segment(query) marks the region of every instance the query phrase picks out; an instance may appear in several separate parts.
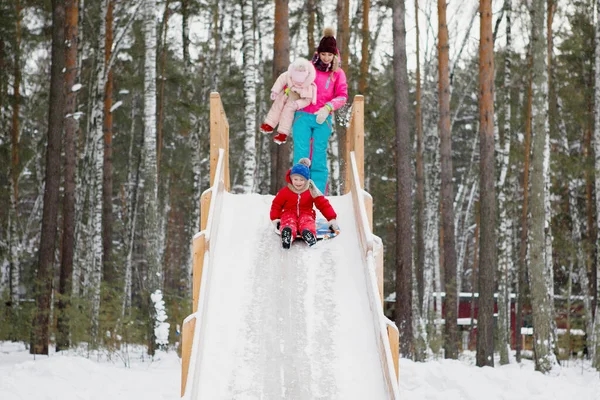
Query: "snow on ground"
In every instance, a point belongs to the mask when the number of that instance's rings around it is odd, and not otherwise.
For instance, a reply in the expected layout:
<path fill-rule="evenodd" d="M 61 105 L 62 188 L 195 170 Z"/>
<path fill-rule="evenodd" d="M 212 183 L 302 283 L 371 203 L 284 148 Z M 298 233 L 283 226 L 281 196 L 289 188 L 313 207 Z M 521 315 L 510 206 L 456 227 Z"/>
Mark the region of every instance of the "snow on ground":
<path fill-rule="evenodd" d="M 78 354 L 72 351 L 34 358 L 20 343 L 0 342 L 0 400 L 138 400 L 179 399 L 180 371 L 180 362 L 175 352 L 162 353 L 159 360 L 151 360 L 139 347 L 129 351 L 130 365 L 126 368 L 122 355 L 112 354 L 112 360 L 107 360 L 107 354 L 97 355 Z M 404 400 L 600 400 L 600 378 L 598 372 L 591 368 L 589 362 L 571 360 L 562 367 L 556 376 L 546 376 L 533 370 L 533 363 L 526 359 L 522 365 L 516 364 L 493 368 L 479 368 L 474 366 L 473 354 L 461 357 L 460 361 L 444 360 L 416 363 L 406 360 L 400 360 L 400 397 Z"/>

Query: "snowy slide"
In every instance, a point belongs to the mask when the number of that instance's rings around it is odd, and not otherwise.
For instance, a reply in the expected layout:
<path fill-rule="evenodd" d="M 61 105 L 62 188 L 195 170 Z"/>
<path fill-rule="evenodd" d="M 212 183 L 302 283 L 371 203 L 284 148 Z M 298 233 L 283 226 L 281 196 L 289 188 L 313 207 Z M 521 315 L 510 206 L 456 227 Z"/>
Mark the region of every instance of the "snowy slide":
<path fill-rule="evenodd" d="M 189 400 L 206 399 L 292 399 L 296 400 L 323 399 L 393 399 L 397 397 L 397 385 L 386 380 L 386 364 L 381 360 L 376 322 L 378 318 L 369 302 L 365 270 L 366 260 L 362 253 L 350 194 L 329 198 L 337 213 L 342 233 L 334 239 L 322 241 L 310 249 L 303 241 L 295 241 L 290 250 L 282 250 L 279 237 L 274 234 L 268 217 L 272 196 L 224 194 L 216 222 L 219 227 L 211 240 L 210 265 L 203 273 L 201 296 L 190 361 L 190 366 L 184 398 Z"/>

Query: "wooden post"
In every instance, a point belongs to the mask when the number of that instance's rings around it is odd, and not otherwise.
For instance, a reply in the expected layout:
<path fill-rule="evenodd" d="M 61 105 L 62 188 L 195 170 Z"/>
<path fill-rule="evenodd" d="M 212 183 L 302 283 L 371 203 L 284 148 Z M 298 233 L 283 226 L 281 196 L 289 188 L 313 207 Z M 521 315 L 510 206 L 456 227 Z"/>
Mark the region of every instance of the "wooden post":
<path fill-rule="evenodd" d="M 388 335 L 393 362 L 396 375 L 397 380 L 399 376 L 399 333 L 396 327 L 393 325 L 388 324 L 387 327 Z"/>
<path fill-rule="evenodd" d="M 182 333 L 182 345 L 181 343 L 182 351 L 182 364 L 181 387 L 181 398 L 185 394 L 186 384 L 189 367 L 190 360 L 193 341 L 194 333 L 196 322 L 195 316 L 190 319 L 186 319 L 183 324 Z"/>
<path fill-rule="evenodd" d="M 218 160 L 219 150 L 221 148 L 225 150 L 225 187 L 228 192 L 230 190 L 229 169 L 229 125 L 224 111 L 219 93 L 213 91 L 210 96 L 210 185 L 213 185 Z"/>
<path fill-rule="evenodd" d="M 361 95 L 356 95 L 353 102 L 350 120 L 346 133 L 346 158 L 349 164 L 350 157 L 349 155 L 353 150 L 355 153 L 355 157 L 358 169 L 359 179 L 362 188 L 364 188 L 364 97 Z M 345 193 L 350 192 L 350 179 L 351 181 L 350 167 L 347 165 L 345 180 Z"/>
<path fill-rule="evenodd" d="M 210 203 L 212 196 L 212 191 L 209 189 L 204 192 L 201 196 L 200 208 L 201 210 L 201 221 L 200 230 L 202 231 L 206 229 L 207 224 L 210 205 Z"/>
<path fill-rule="evenodd" d="M 194 236 L 193 241 L 193 283 L 192 287 L 193 309 L 192 311 L 193 313 L 197 312 L 200 293 L 200 289 L 202 273 L 203 269 L 204 255 L 206 247 L 206 240 L 204 230 Z"/>

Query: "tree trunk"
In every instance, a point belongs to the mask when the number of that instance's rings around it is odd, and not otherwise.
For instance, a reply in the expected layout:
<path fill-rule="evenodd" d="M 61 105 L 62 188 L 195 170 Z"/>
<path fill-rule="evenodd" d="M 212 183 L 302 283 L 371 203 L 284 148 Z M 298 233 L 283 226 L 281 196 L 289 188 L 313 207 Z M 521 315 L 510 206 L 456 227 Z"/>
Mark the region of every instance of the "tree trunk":
<path fill-rule="evenodd" d="M 597 23 L 595 34 L 595 72 L 594 111 L 594 139 L 595 161 L 595 180 L 596 210 L 600 210 L 600 23 Z M 594 319 L 592 345 L 590 353 L 592 356 L 592 363 L 595 368 L 600 371 L 600 294 L 598 291 L 600 288 L 600 234 L 600 218 L 597 218 L 596 241 L 595 249 L 597 257 L 595 271 L 595 279 L 593 281 L 593 291 L 594 303 L 593 307 Z M 600 19 L 600 0 L 596 0 L 596 17 Z"/>
<path fill-rule="evenodd" d="M 545 224 L 547 220 L 546 201 L 545 153 L 548 139 L 547 102 L 546 44 L 544 40 L 545 9 L 546 5 L 545 0 L 533 0 L 531 12 L 532 20 L 532 69 L 533 73 L 532 122 L 533 147 L 532 156 L 531 214 L 530 255 L 530 272 L 529 276 L 531 288 L 532 301 L 536 306 L 532 307 L 534 354 L 536 369 L 544 373 L 550 372 L 556 364 L 556 359 L 554 353 L 554 341 L 552 333 L 552 323 L 553 317 L 549 294 L 550 288 L 546 279 L 546 258 L 553 256 L 546 253 L 546 239 Z"/>
<path fill-rule="evenodd" d="M 419 13 L 419 1 L 415 0 L 416 43 L 416 97 L 415 101 L 416 105 L 415 111 L 416 139 L 416 153 L 415 157 L 416 171 L 416 186 L 415 203 L 416 213 L 415 230 L 416 250 L 415 265 L 418 290 L 419 305 L 422 309 L 424 298 L 424 265 L 425 253 L 424 226 L 425 220 L 424 216 L 425 212 L 424 208 L 425 202 L 424 179 L 423 156 L 423 126 L 421 100 L 421 83 L 420 60 L 420 52 L 419 21 L 418 17 Z"/>
<path fill-rule="evenodd" d="M 160 48 L 161 52 L 159 81 L 158 98 L 158 110 L 157 133 L 157 172 L 160 177 L 162 155 L 163 139 L 163 135 L 165 98 L 164 94 L 166 79 L 167 44 L 168 22 L 170 10 L 169 9 L 170 0 L 166 0 L 165 4 L 165 8 L 163 16 L 162 33 L 161 47 Z"/>
<path fill-rule="evenodd" d="M 19 206 L 19 191 L 18 180 L 20 172 L 19 148 L 20 134 L 20 109 L 21 97 L 20 93 L 21 81 L 21 32 L 22 10 L 20 0 L 15 0 L 15 13 L 16 11 L 14 62 L 13 68 L 14 72 L 12 121 L 11 132 L 11 166 L 10 170 L 11 180 L 10 206 L 8 220 L 8 248 L 9 267 L 8 276 L 0 275 L 0 294 L 3 288 L 1 282 L 7 279 L 9 296 L 13 315 L 16 319 L 19 306 L 19 295 L 18 290 L 21 278 L 21 256 L 22 252 L 18 241 Z M 5 122 L 0 118 L 0 123 Z"/>
<path fill-rule="evenodd" d="M 314 34 L 315 26 L 316 13 L 315 8 L 315 0 L 307 0 L 307 11 L 308 16 L 307 31 L 308 53 L 307 51 L 308 58 L 311 58 L 313 54 L 316 50 Z M 275 23 L 277 24 L 277 19 Z"/>
<path fill-rule="evenodd" d="M 421 90 L 420 47 L 419 14 L 419 1 L 415 0 L 415 9 L 416 35 L 415 39 L 416 47 L 416 88 L 415 111 L 416 143 L 415 166 L 416 171 L 415 216 L 415 266 L 414 264 L 417 292 L 416 300 L 419 313 L 413 317 L 417 317 L 424 322 L 426 314 L 424 313 L 425 291 L 425 241 L 424 237 L 425 219 L 425 196 L 424 181 L 423 150 L 423 128 Z M 427 345 L 425 336 L 425 342 L 423 352 L 416 345 L 415 350 L 415 360 L 424 362 L 425 352 Z"/>
<path fill-rule="evenodd" d="M 511 92 L 512 88 L 511 81 L 511 35 L 510 26 L 512 5 L 510 0 L 505 0 L 504 9 L 507 23 L 506 32 L 506 43 L 504 65 L 503 88 L 503 110 L 504 129 L 502 137 L 503 143 L 500 152 L 500 176 L 498 184 L 500 191 L 498 201 L 500 224 L 499 232 L 498 277 L 498 346 L 500 354 L 500 365 L 509 364 L 510 340 L 510 297 L 512 261 L 512 237 L 513 229 L 512 220 L 508 213 L 508 201 L 510 197 L 510 186 L 507 176 L 509 172 L 511 136 Z"/>
<path fill-rule="evenodd" d="M 89 293 L 91 305 L 91 341 L 92 347 L 97 347 L 99 339 L 99 320 L 102 273 L 103 269 L 102 219 L 103 207 L 104 143 L 104 95 L 107 77 L 105 55 L 106 37 L 106 18 L 109 7 L 109 0 L 104 0 L 101 5 L 98 50 L 96 58 L 95 74 L 96 78 L 92 101 L 92 114 L 89 132 L 92 141 L 91 150 L 91 182 L 88 218 L 88 231 L 91 236 L 91 251 L 87 251 L 87 256 L 84 264 L 88 269 L 84 279 L 84 295 Z"/>
<path fill-rule="evenodd" d="M 161 313 L 162 291 L 161 291 L 163 275 L 160 260 L 160 228 L 158 210 L 158 180 L 157 157 L 156 118 L 157 113 L 156 90 L 156 69 L 157 23 L 154 12 L 157 6 L 156 0 L 152 0 L 145 8 L 143 27 L 145 46 L 144 73 L 144 137 L 142 183 L 144 192 L 144 215 L 145 219 L 144 236 L 146 240 L 145 252 L 147 267 L 147 284 L 149 311 L 151 318 L 151 335 L 152 339 L 149 345 L 149 353 L 154 354 L 155 349 L 164 347 L 168 342 L 167 338 L 161 335 L 162 318 Z"/>
<path fill-rule="evenodd" d="M 412 310 L 412 217 L 411 193 L 412 185 L 410 162 L 412 150 L 410 140 L 409 125 L 404 122 L 409 120 L 409 96 L 406 49 L 405 8 L 403 0 L 395 0 L 393 4 L 393 30 L 394 52 L 393 60 L 394 78 L 394 102 L 396 133 L 397 183 L 396 204 L 396 324 L 399 330 L 400 338 L 400 354 L 407 358 L 412 358 L 413 351 Z"/>
<path fill-rule="evenodd" d="M 275 0 L 275 18 L 273 54 L 273 75 L 274 79 L 287 70 L 290 60 L 290 50 L 289 27 L 288 23 L 289 13 L 288 0 Z M 277 193 L 280 188 L 286 185 L 285 175 L 290 163 L 290 153 L 289 146 L 279 146 L 271 141 L 271 194 Z"/>
<path fill-rule="evenodd" d="M 523 179 L 523 200 L 521 220 L 520 256 L 519 261 L 518 284 L 518 293 L 516 305 L 516 358 L 517 362 L 521 362 L 522 339 L 521 330 L 523 323 L 523 309 L 525 304 L 528 303 L 527 292 L 528 279 L 527 266 L 527 253 L 529 229 L 528 225 L 529 203 L 529 180 L 531 148 L 532 111 L 533 93 L 533 75 L 530 75 L 527 98 L 527 114 L 525 126 L 525 131 Z"/>
<path fill-rule="evenodd" d="M 111 255 L 112 251 L 113 233 L 113 218 L 112 195 L 113 190 L 112 167 L 112 132 L 113 118 L 112 114 L 113 76 L 112 68 L 106 70 L 107 74 L 104 93 L 104 106 L 103 113 L 104 117 L 103 126 L 104 145 L 103 166 L 102 205 L 102 216 L 103 272 L 104 280 L 110 289 L 116 277 L 113 262 Z M 105 56 L 104 61 L 107 68 L 111 55 L 113 44 L 113 18 L 114 0 L 109 0 L 106 16 L 106 27 Z"/>
<path fill-rule="evenodd" d="M 480 91 L 479 107 L 480 115 L 480 211 L 481 218 L 480 231 L 480 245 L 479 254 L 480 260 L 478 289 L 479 291 L 477 333 L 477 366 L 494 366 L 494 300 L 496 267 L 497 263 L 496 242 L 496 204 L 495 181 L 494 132 L 494 67 L 492 29 L 492 13 L 491 0 L 480 0 L 480 7 L 479 83 Z"/>
<path fill-rule="evenodd" d="M 457 297 L 456 274 L 456 252 L 455 248 L 453 198 L 454 192 L 452 178 L 453 173 L 452 160 L 452 149 L 450 123 L 450 88 L 448 67 L 449 63 L 449 52 L 448 29 L 446 21 L 446 0 L 438 0 L 438 13 L 439 29 L 438 43 L 439 105 L 439 123 L 441 167 L 441 193 L 443 237 L 443 260 L 445 279 L 445 332 L 444 345 L 446 358 L 458 359 Z"/>
<path fill-rule="evenodd" d="M 50 306 L 53 284 L 53 265 L 54 265 L 60 179 L 60 164 L 61 138 L 64 116 L 64 104 L 65 100 L 64 91 L 65 43 L 65 5 L 64 0 L 52 0 L 52 42 L 51 73 L 48 126 L 48 137 L 46 155 L 46 175 L 44 193 L 44 203 L 37 274 L 35 282 L 35 292 L 36 308 L 33 319 L 30 354 L 48 354 L 50 315 Z"/>
<path fill-rule="evenodd" d="M 257 112 L 256 99 L 256 58 L 254 42 L 254 37 L 253 16 L 254 12 L 253 0 L 241 0 L 243 36 L 242 54 L 243 58 L 244 94 L 244 127 L 245 131 L 244 138 L 243 188 L 245 193 L 253 193 L 256 189 L 256 116 Z"/>
<path fill-rule="evenodd" d="M 370 37 L 369 26 L 370 0 L 362 0 L 363 14 L 362 21 L 363 19 L 362 28 L 362 40 L 361 53 L 360 74 L 358 90 L 360 94 L 366 95 L 368 85 L 369 71 L 369 41 Z M 418 20 L 417 22 L 417 55 L 418 53 Z M 418 12 L 418 0 L 416 0 L 416 7 Z"/>
<path fill-rule="evenodd" d="M 65 66 L 65 121 L 64 144 L 64 185 L 62 245 L 58 305 L 56 351 L 67 349 L 70 345 L 70 301 L 72 293 L 73 258 L 74 252 L 75 184 L 76 150 L 76 134 L 78 127 L 78 123 L 74 116 L 77 104 L 77 91 L 72 90 L 73 85 L 77 82 L 79 71 L 77 67 L 78 47 L 78 36 L 79 0 L 66 0 L 66 22 L 65 33 L 67 46 Z"/>

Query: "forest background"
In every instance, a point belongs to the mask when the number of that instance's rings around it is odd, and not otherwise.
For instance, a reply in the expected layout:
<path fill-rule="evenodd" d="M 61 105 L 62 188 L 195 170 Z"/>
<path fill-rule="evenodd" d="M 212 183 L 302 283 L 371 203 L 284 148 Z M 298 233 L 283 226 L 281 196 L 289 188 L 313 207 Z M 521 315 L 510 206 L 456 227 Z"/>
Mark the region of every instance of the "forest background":
<path fill-rule="evenodd" d="M 570 337 L 557 344 L 556 315 L 561 314 L 572 328 L 584 330 L 589 354 L 599 356 L 600 317 L 593 323 L 598 300 L 597 213 L 598 168 L 594 156 L 600 130 L 596 111 L 598 6 L 592 1 L 550 1 L 456 2 L 414 1 L 216 0 L 126 0 L 79 1 L 4 0 L 0 7 L 0 339 L 26 341 L 34 353 L 46 353 L 50 342 L 63 349 L 81 343 L 115 349 L 123 343 L 148 343 L 151 350 L 177 341 L 178 327 L 191 310 L 191 237 L 199 230 L 199 196 L 209 185 L 209 95 L 219 91 L 230 125 L 230 160 L 232 192 L 276 193 L 290 164 L 290 147 L 278 146 L 256 129 L 268 110 L 270 85 L 295 57 L 311 58 L 325 26 L 334 26 L 351 94 L 347 108 L 338 111 L 330 148 L 330 194 L 340 194 L 345 160 L 338 154 L 353 95 L 365 95 L 365 188 L 374 198 L 374 231 L 385 245 L 385 294 L 403 306 L 391 311 L 401 332 L 401 354 L 421 360 L 444 351 L 445 357 L 456 358 L 459 346 L 456 318 L 447 314 L 442 334 L 441 292 L 449 309 L 455 308 L 459 292 L 485 292 L 492 303 L 480 304 L 478 364 L 490 364 L 485 352 L 500 352 L 502 362 L 509 362 L 511 296 L 516 296 L 517 326 L 524 325 L 520 311 L 542 299 L 547 307 L 532 311 L 534 332 L 550 335 L 548 349 L 535 349 L 537 368 L 545 371 L 572 348 Z M 484 92 L 481 60 L 491 60 L 491 80 Z M 495 323 L 493 293 L 498 292 L 498 311 Z M 515 345 L 520 358 L 520 332 L 518 328 Z M 566 299 L 558 311 L 554 307 L 557 298 Z M 487 54 L 481 43 L 493 44 Z"/>

